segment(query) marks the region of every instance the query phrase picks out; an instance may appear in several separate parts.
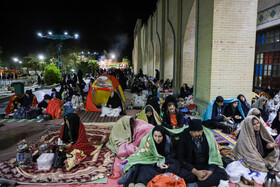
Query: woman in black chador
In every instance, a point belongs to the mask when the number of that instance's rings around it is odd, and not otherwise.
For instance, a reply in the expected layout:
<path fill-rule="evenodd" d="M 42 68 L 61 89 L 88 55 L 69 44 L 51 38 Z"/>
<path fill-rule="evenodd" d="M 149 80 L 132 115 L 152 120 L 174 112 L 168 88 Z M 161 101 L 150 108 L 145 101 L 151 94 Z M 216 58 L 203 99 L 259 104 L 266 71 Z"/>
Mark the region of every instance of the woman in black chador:
<path fill-rule="evenodd" d="M 123 110 L 122 103 L 120 98 L 116 92 L 112 91 L 110 96 L 107 102 L 107 105 L 106 106 L 110 108 L 116 108 L 120 107 L 122 109 L 121 114 L 123 114 Z"/>

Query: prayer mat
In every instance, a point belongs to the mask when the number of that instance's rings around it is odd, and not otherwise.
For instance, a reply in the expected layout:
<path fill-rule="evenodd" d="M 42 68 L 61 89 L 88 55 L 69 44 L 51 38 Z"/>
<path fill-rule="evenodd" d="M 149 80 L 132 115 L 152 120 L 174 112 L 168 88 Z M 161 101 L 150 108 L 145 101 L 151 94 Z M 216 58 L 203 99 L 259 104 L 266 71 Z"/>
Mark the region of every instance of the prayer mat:
<path fill-rule="evenodd" d="M 229 137 L 228 136 L 217 129 L 213 129 L 207 128 L 212 131 L 216 140 L 219 145 L 221 145 L 222 148 L 226 148 L 232 150 L 235 145 L 236 141 Z M 226 141 L 228 144 L 229 145 L 223 145 Z"/>
<path fill-rule="evenodd" d="M 101 113 L 101 112 L 84 111 L 79 111 L 79 116 L 81 121 L 84 122 L 96 122 L 100 123 L 111 122 L 115 122 L 122 117 L 121 115 L 118 117 L 110 117 L 104 116 L 106 117 L 100 117 Z"/>
<path fill-rule="evenodd" d="M 86 126 L 85 128 L 89 142 L 97 148 L 91 155 L 86 157 L 82 162 L 70 170 L 68 172 L 65 167 L 61 168 L 52 168 L 48 171 L 41 171 L 37 169 L 37 163 L 35 162 L 25 168 L 21 168 L 17 167 L 16 162 L 16 158 L 12 158 L 8 161 L 0 162 L 0 179 L 11 180 L 21 184 L 60 184 L 83 183 L 91 183 L 92 181 L 107 177 L 112 174 L 115 156 L 105 145 L 109 138 L 110 133 L 112 127 Z M 49 141 L 52 146 L 57 145 L 57 140 L 61 127 L 52 127 L 45 133 L 29 144 L 31 148 L 33 155 L 36 155 L 38 152 L 39 141 Z"/>
<path fill-rule="evenodd" d="M 100 179 L 93 182 L 95 183 L 79 184 L 78 183 L 79 187 L 123 187 L 123 185 L 119 185 L 118 182 L 119 179 L 124 175 L 123 171 L 121 171 L 118 165 L 118 164 L 122 162 L 117 156 L 115 159 L 113 173 L 112 175 L 106 178 Z M 78 185 L 74 184 L 58 184 L 54 187 L 75 187 Z M 38 185 L 34 184 L 36 185 L 16 185 L 19 187 L 42 187 L 42 185 Z M 55 186 L 53 185 L 48 185 L 44 184 L 44 187 L 53 187 Z"/>

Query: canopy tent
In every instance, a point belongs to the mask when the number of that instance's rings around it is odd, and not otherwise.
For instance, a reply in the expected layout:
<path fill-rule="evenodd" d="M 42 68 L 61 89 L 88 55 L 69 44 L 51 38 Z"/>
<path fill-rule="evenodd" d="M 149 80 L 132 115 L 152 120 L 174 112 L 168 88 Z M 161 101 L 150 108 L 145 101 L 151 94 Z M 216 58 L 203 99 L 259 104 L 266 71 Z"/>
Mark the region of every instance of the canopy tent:
<path fill-rule="evenodd" d="M 87 98 L 86 107 L 86 111 L 101 111 L 95 106 L 100 106 L 103 104 L 107 103 L 108 100 L 112 91 L 114 91 L 117 93 L 121 100 L 123 109 L 125 112 L 126 101 L 122 88 L 118 81 L 114 76 L 110 75 L 102 75 L 97 78 L 93 83 L 89 91 Z"/>

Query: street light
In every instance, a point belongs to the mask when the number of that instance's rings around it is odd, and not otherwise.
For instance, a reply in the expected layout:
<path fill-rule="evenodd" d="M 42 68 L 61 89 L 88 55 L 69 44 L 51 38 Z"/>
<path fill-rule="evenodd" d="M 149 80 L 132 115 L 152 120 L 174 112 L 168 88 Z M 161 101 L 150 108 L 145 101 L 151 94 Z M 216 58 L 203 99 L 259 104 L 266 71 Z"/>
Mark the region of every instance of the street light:
<path fill-rule="evenodd" d="M 42 38 L 52 39 L 53 40 L 57 41 L 58 55 L 59 61 L 58 65 L 61 70 L 62 63 L 61 60 L 61 52 L 62 44 L 63 40 L 72 39 L 78 39 L 79 35 L 78 34 L 74 34 L 74 36 L 69 35 L 68 32 L 64 32 L 64 34 L 53 34 L 53 33 L 49 31 L 47 35 L 43 35 L 42 33 L 37 33 L 38 36 Z"/>
<path fill-rule="evenodd" d="M 38 59 L 43 61 L 45 58 L 42 54 L 39 54 L 38 57 Z"/>
<path fill-rule="evenodd" d="M 15 62 L 18 62 L 19 61 L 18 58 L 14 57 L 16 58 L 13 58 L 14 63 Z"/>

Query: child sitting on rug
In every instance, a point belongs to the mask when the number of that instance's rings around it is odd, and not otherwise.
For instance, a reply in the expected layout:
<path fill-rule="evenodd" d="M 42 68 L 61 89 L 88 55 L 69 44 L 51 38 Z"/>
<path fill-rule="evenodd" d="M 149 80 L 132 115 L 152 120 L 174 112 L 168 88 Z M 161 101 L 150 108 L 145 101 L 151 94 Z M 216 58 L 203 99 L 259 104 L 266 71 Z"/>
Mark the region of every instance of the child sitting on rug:
<path fill-rule="evenodd" d="M 88 157 L 95 149 L 95 147 L 90 144 L 87 139 L 86 134 L 85 128 L 80 119 L 78 115 L 74 113 L 68 113 L 64 118 L 64 122 L 65 122 L 60 132 L 59 137 L 66 145 L 66 149 L 63 151 L 67 152 L 71 152 L 75 149 L 79 149 L 82 150 Z"/>

